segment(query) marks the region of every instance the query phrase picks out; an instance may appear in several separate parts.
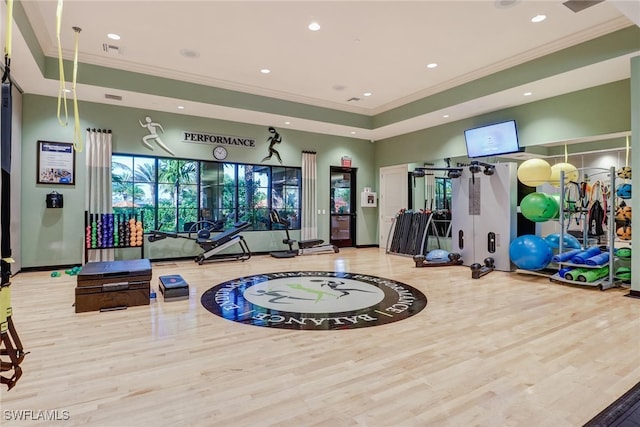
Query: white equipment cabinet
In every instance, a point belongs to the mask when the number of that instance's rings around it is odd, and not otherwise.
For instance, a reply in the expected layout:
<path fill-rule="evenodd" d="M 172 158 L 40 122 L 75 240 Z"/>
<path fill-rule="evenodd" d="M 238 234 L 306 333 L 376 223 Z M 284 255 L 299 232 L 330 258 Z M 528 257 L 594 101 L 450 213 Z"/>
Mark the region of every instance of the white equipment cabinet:
<path fill-rule="evenodd" d="M 484 164 L 463 168 L 459 178 L 452 179 L 452 203 L 451 236 L 452 240 L 451 251 L 460 253 L 464 264 L 468 266 L 474 263 L 484 264 L 484 259 L 490 257 L 494 259 L 496 271 L 513 271 L 509 253 L 510 242 L 517 237 L 517 164 L 510 162 L 491 165 L 494 169 L 493 174 L 488 174 L 491 168 Z"/>

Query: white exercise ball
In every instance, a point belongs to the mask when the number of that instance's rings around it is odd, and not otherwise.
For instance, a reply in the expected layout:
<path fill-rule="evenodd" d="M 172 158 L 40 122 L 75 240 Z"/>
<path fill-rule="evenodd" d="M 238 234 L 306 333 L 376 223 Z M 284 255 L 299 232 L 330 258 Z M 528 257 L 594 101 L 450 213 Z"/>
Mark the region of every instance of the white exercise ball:
<path fill-rule="evenodd" d="M 542 159 L 535 158 L 524 161 L 518 168 L 517 175 L 520 182 L 525 185 L 531 187 L 536 187 L 547 182 L 551 174 L 551 167 L 548 162 Z"/>
<path fill-rule="evenodd" d="M 570 181 L 577 182 L 578 180 L 579 174 L 576 167 L 569 163 L 561 162 L 563 163 L 557 163 L 551 166 L 551 173 L 549 179 L 549 183 L 555 187 L 560 187 L 560 172 L 564 170 L 564 183 L 566 184 Z"/>

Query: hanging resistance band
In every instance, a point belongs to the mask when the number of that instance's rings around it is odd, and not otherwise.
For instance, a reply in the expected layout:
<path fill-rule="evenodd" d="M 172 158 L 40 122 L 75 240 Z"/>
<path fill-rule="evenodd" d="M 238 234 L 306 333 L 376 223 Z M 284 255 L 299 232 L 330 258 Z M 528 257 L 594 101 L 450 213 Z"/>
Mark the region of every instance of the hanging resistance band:
<path fill-rule="evenodd" d="M 61 28 L 63 5 L 63 0 L 58 0 L 56 12 L 56 34 L 58 46 L 58 57 L 59 79 L 59 87 L 57 109 L 57 115 L 60 125 L 66 126 L 68 121 L 68 115 L 66 94 L 65 85 L 64 68 L 60 32 Z M 64 121 L 61 117 L 61 109 L 62 103 L 64 106 Z"/>
<path fill-rule="evenodd" d="M 81 28 L 77 27 L 73 27 L 75 34 L 74 57 L 73 75 L 72 84 L 72 88 L 74 112 L 74 133 L 73 144 L 74 148 L 77 152 L 81 152 L 83 148 L 83 145 L 81 132 L 77 98 L 76 87 L 77 76 L 78 60 L 78 54 L 79 36 Z"/>
<path fill-rule="evenodd" d="M 9 361 L 0 359 L 0 372 L 14 372 L 9 376 L 0 376 L 0 383 L 7 385 L 9 390 L 13 388 L 22 375 L 20 364 L 26 354 L 19 338 L 12 319 L 12 312 L 10 286 L 12 258 L 10 232 L 11 210 L 11 156 L 12 88 L 10 76 L 12 9 L 12 0 L 7 0 L 7 31 L 5 47 L 5 69 L 2 77 L 0 119 L 0 175 L 1 179 L 0 194 L 0 315 L 0 356 L 8 356 Z"/>

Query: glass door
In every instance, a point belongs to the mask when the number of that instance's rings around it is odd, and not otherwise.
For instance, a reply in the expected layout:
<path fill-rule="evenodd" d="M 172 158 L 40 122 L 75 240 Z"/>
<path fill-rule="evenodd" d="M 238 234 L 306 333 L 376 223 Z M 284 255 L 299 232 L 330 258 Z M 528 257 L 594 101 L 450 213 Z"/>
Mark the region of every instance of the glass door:
<path fill-rule="evenodd" d="M 355 246 L 356 242 L 355 234 L 356 214 L 356 184 L 355 180 L 356 174 L 356 169 L 352 168 L 336 167 L 332 166 L 330 176 L 330 218 L 331 222 L 330 231 L 330 243 L 339 247 L 350 247 Z"/>

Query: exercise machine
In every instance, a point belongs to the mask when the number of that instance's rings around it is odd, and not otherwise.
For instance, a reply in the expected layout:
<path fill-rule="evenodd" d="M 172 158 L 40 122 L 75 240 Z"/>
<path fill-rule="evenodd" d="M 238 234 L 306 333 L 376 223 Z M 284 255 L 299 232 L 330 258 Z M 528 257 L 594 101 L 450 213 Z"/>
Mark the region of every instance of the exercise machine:
<path fill-rule="evenodd" d="M 272 252 L 269 254 L 273 257 L 278 258 L 290 258 L 299 255 L 304 255 L 326 253 L 339 253 L 339 249 L 337 246 L 330 244 L 325 244 L 323 239 L 313 239 L 296 241 L 291 239 L 289 231 L 290 227 L 290 221 L 282 218 L 276 210 L 271 210 L 270 215 L 271 222 L 275 224 L 279 224 L 283 226 L 286 234 L 286 239 L 283 239 L 283 243 L 289 246 L 289 250 Z M 297 249 L 294 249 L 293 244 L 297 243 Z"/>
<path fill-rule="evenodd" d="M 181 238 L 194 241 L 205 251 L 194 259 L 200 266 L 206 261 L 243 260 L 248 260 L 251 256 L 251 252 L 244 238 L 239 233 L 249 227 L 250 223 L 243 221 L 235 223 L 233 227 L 215 236 L 211 236 L 211 230 L 215 228 L 215 224 L 211 221 L 203 220 L 194 223 L 190 228 L 187 235 L 165 232 L 157 230 L 151 231 L 148 241 L 153 242 L 167 238 Z M 236 244 L 240 245 L 241 253 L 229 254 L 220 254 L 221 251 Z"/>
<path fill-rule="evenodd" d="M 510 162 L 491 164 L 472 160 L 470 165 L 463 168 L 458 179 L 452 180 L 452 237 L 451 252 L 460 253 L 466 265 L 480 259 L 494 258 L 494 269 L 501 271 L 512 271 L 513 267 L 510 259 L 509 250 L 510 243 L 517 237 L 517 163 Z"/>

